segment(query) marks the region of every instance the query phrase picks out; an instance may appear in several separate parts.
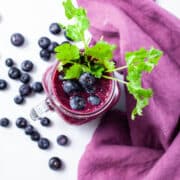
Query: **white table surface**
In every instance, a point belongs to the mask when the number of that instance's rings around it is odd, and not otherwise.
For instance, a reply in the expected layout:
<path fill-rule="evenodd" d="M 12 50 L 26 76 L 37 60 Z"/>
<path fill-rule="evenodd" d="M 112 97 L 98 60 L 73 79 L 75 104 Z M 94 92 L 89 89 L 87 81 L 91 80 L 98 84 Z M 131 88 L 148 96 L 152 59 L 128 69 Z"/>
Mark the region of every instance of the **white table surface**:
<path fill-rule="evenodd" d="M 45 98 L 45 94 L 40 95 L 36 94 L 35 96 L 27 98 L 24 106 L 17 106 L 13 101 L 13 97 L 18 94 L 18 89 L 20 82 L 10 80 L 7 75 L 8 69 L 4 64 L 4 60 L 9 57 L 13 58 L 18 66 L 23 60 L 28 59 L 32 60 L 35 65 L 35 69 L 31 74 L 34 80 L 41 80 L 43 73 L 48 66 L 53 63 L 53 59 L 49 62 L 45 62 L 39 58 L 39 51 L 40 49 L 37 44 L 39 37 L 43 36 L 47 36 L 51 39 L 60 42 L 63 40 L 63 36 L 55 36 L 50 34 L 48 30 L 49 24 L 52 22 L 60 22 L 64 21 L 63 10 L 61 4 L 62 1 L 54 0 L 0 0 L 0 56 L 0 77 L 9 81 L 9 89 L 6 91 L 0 91 L 0 117 L 8 117 L 12 121 L 12 125 L 9 129 L 4 128 L 0 128 L 0 180 L 33 180 L 31 179 L 38 180 L 77 180 L 77 169 L 79 160 L 84 151 L 86 145 L 90 140 L 96 127 L 97 127 L 98 121 L 94 121 L 81 126 L 73 126 L 66 123 L 54 113 L 48 113 L 47 115 L 53 122 L 52 127 L 46 128 L 41 127 L 39 122 L 32 122 L 29 117 L 29 114 L 31 107 L 36 105 Z M 24 116 L 36 127 L 42 135 L 49 138 L 52 143 L 52 149 L 44 151 L 37 148 L 37 143 L 31 141 L 29 137 L 25 135 L 23 131 L 15 127 L 15 119 L 20 116 Z M 179 0 L 159 0 L 158 3 L 175 14 L 180 18 L 179 4 Z M 10 35 L 15 32 L 21 32 L 26 37 L 26 44 L 21 48 L 13 47 L 10 42 Z M 65 165 L 64 169 L 57 172 L 50 170 L 48 166 L 48 159 L 53 156 L 59 156 L 63 161 Z M 61 147 L 56 144 L 56 137 L 61 134 L 65 134 L 70 138 L 71 142 L 68 147 Z"/>

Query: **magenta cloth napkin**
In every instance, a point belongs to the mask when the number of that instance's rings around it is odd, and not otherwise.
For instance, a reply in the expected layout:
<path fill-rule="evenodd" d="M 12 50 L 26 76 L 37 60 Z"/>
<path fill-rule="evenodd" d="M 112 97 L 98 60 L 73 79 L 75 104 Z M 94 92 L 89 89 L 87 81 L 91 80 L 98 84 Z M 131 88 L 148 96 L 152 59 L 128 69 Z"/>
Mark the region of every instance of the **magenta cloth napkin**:
<path fill-rule="evenodd" d="M 126 100 L 127 112 L 123 113 L 116 111 L 108 112 L 97 129 L 83 156 L 80 161 L 79 165 L 78 180 L 180 180 L 180 119 L 179 121 L 180 113 L 180 22 L 177 18 L 160 7 L 156 3 L 150 0 L 78 0 L 79 5 L 86 8 L 92 25 L 91 31 L 95 42 L 103 35 L 104 39 L 112 43 L 116 43 L 119 47 L 116 53 L 115 59 L 118 65 L 125 65 L 124 56 L 125 52 L 139 49 L 141 47 L 149 48 L 153 46 L 164 51 L 164 55 L 159 64 L 150 75 L 144 75 L 143 80 L 144 87 L 151 87 L 154 91 L 154 95 L 150 101 L 150 105 L 144 109 L 142 117 L 138 117 L 135 121 L 130 120 L 130 114 L 135 102 L 132 96 L 127 93 Z"/>

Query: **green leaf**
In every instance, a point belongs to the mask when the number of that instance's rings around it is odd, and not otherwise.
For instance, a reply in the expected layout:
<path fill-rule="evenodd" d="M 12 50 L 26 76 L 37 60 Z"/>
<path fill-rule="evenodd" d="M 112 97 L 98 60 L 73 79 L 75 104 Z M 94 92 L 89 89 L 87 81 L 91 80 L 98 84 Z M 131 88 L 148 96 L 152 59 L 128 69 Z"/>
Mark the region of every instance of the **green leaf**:
<path fill-rule="evenodd" d="M 66 35 L 71 39 L 74 41 L 81 41 L 82 39 L 82 34 L 81 30 L 77 24 L 73 24 L 75 25 L 68 25 L 66 28 Z"/>
<path fill-rule="evenodd" d="M 68 19 L 72 19 L 76 13 L 76 9 L 73 4 L 71 0 L 67 0 L 63 2 L 63 5 L 65 10 L 65 14 Z"/>
<path fill-rule="evenodd" d="M 80 56 L 79 50 L 77 46 L 67 43 L 65 43 L 55 48 L 55 51 L 57 60 L 58 60 L 64 65 L 68 63 L 74 62 L 75 60 L 79 60 Z"/>
<path fill-rule="evenodd" d="M 60 73 L 63 69 L 63 66 L 61 62 L 59 62 L 58 66 L 58 70 Z"/>
<path fill-rule="evenodd" d="M 105 69 L 104 68 L 103 66 L 99 64 L 94 64 L 96 65 L 91 66 L 91 74 L 95 76 L 97 78 L 101 78 Z"/>
<path fill-rule="evenodd" d="M 78 79 L 82 72 L 82 68 L 81 65 L 76 63 L 77 64 L 73 64 L 70 68 L 68 68 L 65 74 L 65 77 L 63 78 L 68 79 L 74 79 L 74 78 Z"/>
<path fill-rule="evenodd" d="M 131 52 L 126 53 L 125 58 L 126 62 L 128 66 L 128 71 L 127 80 L 129 81 L 127 85 L 127 86 L 129 93 L 133 95 L 137 102 L 136 101 L 136 105 L 132 112 L 131 117 L 133 121 L 137 115 L 142 115 L 142 109 L 148 105 L 149 104 L 149 100 L 152 96 L 153 95 L 153 91 L 150 89 L 144 89 L 142 86 L 142 73 L 145 72 L 151 72 L 160 59 L 163 53 L 162 52 L 162 51 L 152 48 L 149 51 L 143 48 L 142 48 L 137 51 Z"/>

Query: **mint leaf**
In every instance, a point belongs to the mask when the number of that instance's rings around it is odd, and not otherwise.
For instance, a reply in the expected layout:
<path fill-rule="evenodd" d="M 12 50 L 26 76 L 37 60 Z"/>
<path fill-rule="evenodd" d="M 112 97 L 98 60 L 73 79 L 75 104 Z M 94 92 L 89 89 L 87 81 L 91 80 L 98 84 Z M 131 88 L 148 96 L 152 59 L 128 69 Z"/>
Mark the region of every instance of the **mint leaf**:
<path fill-rule="evenodd" d="M 76 12 L 76 8 L 74 6 L 71 0 L 67 0 L 63 2 L 63 5 L 65 10 L 65 14 L 68 19 L 72 19 L 74 16 Z"/>
<path fill-rule="evenodd" d="M 64 43 L 66 44 L 63 44 L 55 48 L 56 56 L 57 60 L 61 61 L 62 65 L 64 65 L 68 63 L 72 63 L 75 61 L 73 60 L 78 60 L 80 57 L 80 53 L 78 47 L 77 47 L 74 45 L 68 43 Z"/>
<path fill-rule="evenodd" d="M 82 72 L 82 68 L 80 64 L 73 64 L 70 68 L 69 67 L 65 73 L 65 77 L 63 78 L 68 79 L 74 79 L 74 78 L 78 79 Z"/>
<path fill-rule="evenodd" d="M 153 91 L 150 89 L 144 89 L 142 86 L 142 73 L 145 72 L 151 72 L 160 59 L 163 53 L 159 50 L 152 48 L 149 51 L 143 48 L 142 48 L 137 51 L 131 52 L 126 53 L 125 58 L 128 67 L 128 71 L 127 80 L 129 81 L 127 84 L 127 86 L 129 93 L 133 95 L 137 102 L 136 101 L 136 105 L 132 112 L 131 116 L 132 120 L 134 120 L 136 115 L 142 115 L 142 109 L 149 104 L 149 98 L 153 95 Z"/>

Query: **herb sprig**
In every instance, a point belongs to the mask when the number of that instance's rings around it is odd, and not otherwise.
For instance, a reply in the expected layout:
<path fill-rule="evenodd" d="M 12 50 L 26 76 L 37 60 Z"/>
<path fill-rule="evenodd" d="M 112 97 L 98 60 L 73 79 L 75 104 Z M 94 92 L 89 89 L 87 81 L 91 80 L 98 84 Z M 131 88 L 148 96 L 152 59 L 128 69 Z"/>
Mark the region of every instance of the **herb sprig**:
<path fill-rule="evenodd" d="M 149 51 L 144 48 L 140 48 L 139 50 L 131 52 L 127 52 L 125 55 L 126 65 L 121 67 L 116 68 L 113 59 L 114 51 L 117 47 L 101 39 L 94 45 L 92 46 L 89 45 L 85 37 L 85 31 L 89 29 L 90 24 L 85 9 L 81 8 L 76 8 L 73 4 L 71 0 L 65 0 L 63 3 L 64 8 L 66 17 L 70 20 L 73 19 L 75 23 L 66 26 L 62 25 L 59 25 L 64 28 L 68 37 L 75 41 L 80 41 L 84 43 L 84 47 L 83 51 L 79 49 L 76 45 L 66 43 L 59 46 L 55 48 L 56 55 L 56 59 L 59 61 L 58 70 L 65 72 L 65 79 L 78 79 L 81 74 L 85 72 L 91 73 L 93 75 L 97 78 L 104 78 L 118 81 L 125 84 L 129 92 L 136 100 L 136 105 L 133 110 L 131 115 L 131 119 L 134 120 L 137 115 L 142 115 L 142 111 L 149 103 L 149 99 L 152 97 L 153 93 L 152 89 L 146 89 L 142 87 L 142 75 L 144 71 L 150 73 L 158 63 L 158 62 L 163 54 L 161 51 L 152 47 Z M 124 70 L 122 69 L 127 69 L 127 81 L 124 81 L 107 74 L 117 71 Z"/>

